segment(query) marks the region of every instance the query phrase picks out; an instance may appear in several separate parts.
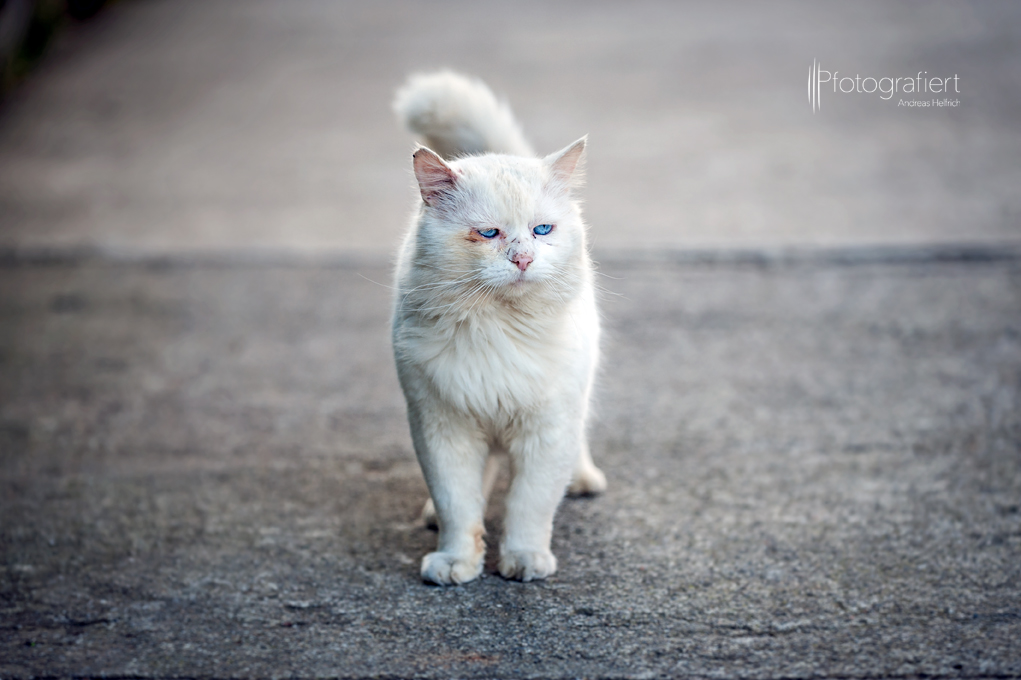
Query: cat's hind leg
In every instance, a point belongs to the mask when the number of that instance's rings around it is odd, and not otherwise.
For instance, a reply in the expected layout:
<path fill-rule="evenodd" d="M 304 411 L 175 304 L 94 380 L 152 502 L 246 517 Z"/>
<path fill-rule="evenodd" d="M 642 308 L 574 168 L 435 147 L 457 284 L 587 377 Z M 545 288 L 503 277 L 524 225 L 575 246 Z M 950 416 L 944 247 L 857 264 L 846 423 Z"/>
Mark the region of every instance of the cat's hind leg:
<path fill-rule="evenodd" d="M 595 466 L 590 454 L 587 442 L 583 439 L 580 454 L 575 466 L 571 481 L 567 489 L 567 495 L 572 497 L 596 495 L 606 490 L 607 484 L 605 474 Z"/>
<path fill-rule="evenodd" d="M 491 493 L 502 467 L 502 454 L 491 453 L 488 458 L 486 464 L 483 474 L 483 486 L 484 506 L 490 497 Z M 427 528 L 434 529 L 438 529 L 438 522 L 435 505 L 432 498 L 428 498 L 421 512 L 421 519 Z"/>

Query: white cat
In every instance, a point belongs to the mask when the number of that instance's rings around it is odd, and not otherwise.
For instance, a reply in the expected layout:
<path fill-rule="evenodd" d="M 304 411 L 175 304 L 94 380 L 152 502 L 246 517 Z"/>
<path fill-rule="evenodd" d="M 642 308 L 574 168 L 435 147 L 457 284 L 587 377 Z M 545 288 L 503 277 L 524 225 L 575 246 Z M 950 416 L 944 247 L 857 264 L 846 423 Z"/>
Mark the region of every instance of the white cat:
<path fill-rule="evenodd" d="M 433 149 L 421 147 L 414 153 L 414 169 L 422 199 L 398 256 L 392 342 L 399 376 L 406 399 L 413 443 L 434 504 L 439 531 L 438 548 L 422 560 L 421 578 L 437 584 L 461 584 L 480 576 L 485 551 L 483 513 L 497 468 L 490 454 L 507 454 L 512 472 L 498 566 L 503 577 L 528 581 L 553 575 L 558 564 L 550 549 L 553 516 L 566 488 L 577 495 L 605 490 L 605 475 L 591 461 L 585 434 L 586 417 L 598 356 L 599 327 L 585 227 L 572 191 L 580 184 L 585 137 L 546 158 L 536 159 L 507 106 L 500 104 L 485 84 L 448 71 L 414 77 L 396 94 L 395 109 L 402 121 Z"/>

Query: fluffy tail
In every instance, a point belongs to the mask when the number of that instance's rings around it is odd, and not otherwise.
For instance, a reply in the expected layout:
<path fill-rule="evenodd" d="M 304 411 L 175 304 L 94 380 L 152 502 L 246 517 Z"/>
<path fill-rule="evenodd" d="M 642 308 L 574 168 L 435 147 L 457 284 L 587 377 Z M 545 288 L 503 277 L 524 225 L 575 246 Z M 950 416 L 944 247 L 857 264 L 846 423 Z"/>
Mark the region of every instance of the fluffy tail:
<path fill-rule="evenodd" d="M 490 152 L 526 156 L 535 156 L 508 105 L 499 101 L 484 83 L 450 71 L 413 75 L 396 94 L 393 107 L 400 121 L 411 131 L 421 136 L 428 147 L 448 159 L 459 156 Z"/>

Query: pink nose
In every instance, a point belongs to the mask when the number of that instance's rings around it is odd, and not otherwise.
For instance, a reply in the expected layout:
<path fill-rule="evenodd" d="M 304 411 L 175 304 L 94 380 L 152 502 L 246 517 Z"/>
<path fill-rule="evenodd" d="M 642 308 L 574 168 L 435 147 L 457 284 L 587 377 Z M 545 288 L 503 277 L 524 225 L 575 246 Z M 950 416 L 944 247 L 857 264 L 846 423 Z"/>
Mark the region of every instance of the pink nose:
<path fill-rule="evenodd" d="M 516 253 L 512 259 L 512 261 L 516 264 L 520 271 L 525 271 L 534 258 L 526 253 Z"/>

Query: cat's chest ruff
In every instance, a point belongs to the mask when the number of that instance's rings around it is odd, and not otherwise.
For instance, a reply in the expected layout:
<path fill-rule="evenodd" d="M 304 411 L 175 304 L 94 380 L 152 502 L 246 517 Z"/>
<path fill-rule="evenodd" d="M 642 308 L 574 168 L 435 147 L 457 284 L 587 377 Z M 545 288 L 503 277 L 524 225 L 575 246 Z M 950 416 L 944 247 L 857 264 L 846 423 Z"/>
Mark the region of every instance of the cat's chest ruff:
<path fill-rule="evenodd" d="M 509 411 L 534 408 L 547 399 L 550 379 L 563 370 L 563 348 L 555 344 L 558 334 L 557 323 L 547 323 L 537 328 L 522 320 L 489 317 L 457 323 L 439 323 L 423 330 L 418 355 L 419 365 L 429 377 L 434 388 L 442 399 L 460 410 L 493 416 Z"/>

